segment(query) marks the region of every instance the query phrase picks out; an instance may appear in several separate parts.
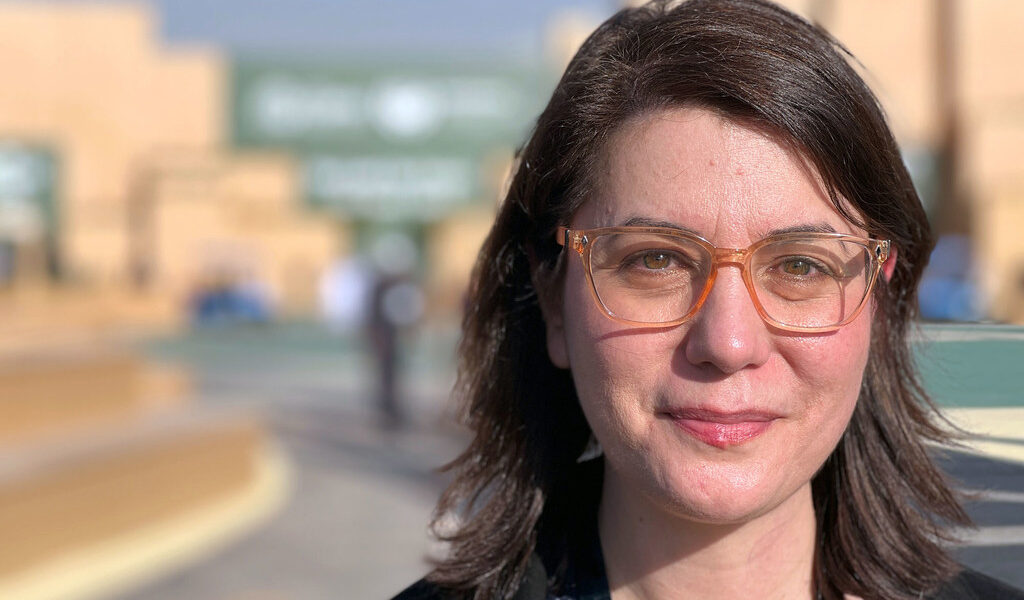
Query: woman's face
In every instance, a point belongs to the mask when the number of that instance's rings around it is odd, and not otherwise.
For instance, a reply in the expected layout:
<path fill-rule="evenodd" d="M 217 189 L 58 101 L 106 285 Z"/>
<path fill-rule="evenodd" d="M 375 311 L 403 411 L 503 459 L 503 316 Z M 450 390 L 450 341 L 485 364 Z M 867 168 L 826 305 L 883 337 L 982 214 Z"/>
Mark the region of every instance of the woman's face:
<path fill-rule="evenodd" d="M 691 321 L 670 328 L 641 328 L 620 324 L 606 317 L 591 296 L 580 259 L 569 255 L 561 304 L 547 311 L 549 354 L 556 365 L 571 370 L 583 410 L 606 455 L 606 485 L 616 485 L 680 517 L 708 523 L 740 523 L 769 512 L 805 487 L 836 445 L 855 407 L 868 354 L 871 305 L 842 330 L 824 334 L 797 334 L 771 329 L 758 315 L 736 265 L 724 264 L 704 305 Z M 574 216 L 570 227 L 581 229 L 622 225 L 639 219 L 673 224 L 693 231 L 720 247 L 743 248 L 779 229 L 828 226 L 838 232 L 864 235 L 835 211 L 816 176 L 797 157 L 769 136 L 699 108 L 664 110 L 627 123 L 609 143 L 595 194 Z"/>

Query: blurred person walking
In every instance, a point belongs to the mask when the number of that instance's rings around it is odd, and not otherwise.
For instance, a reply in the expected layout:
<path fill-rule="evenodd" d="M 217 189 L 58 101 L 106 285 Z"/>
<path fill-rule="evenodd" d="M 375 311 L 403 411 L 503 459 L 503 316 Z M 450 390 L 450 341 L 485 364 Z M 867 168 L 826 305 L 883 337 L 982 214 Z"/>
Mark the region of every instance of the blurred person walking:
<path fill-rule="evenodd" d="M 424 302 L 422 290 L 413 277 L 413 272 L 418 256 L 414 242 L 406 234 L 390 233 L 377 239 L 371 250 L 371 257 L 376 273 L 372 290 L 367 329 L 377 368 L 377 381 L 376 402 L 381 425 L 387 429 L 398 429 L 408 421 L 399 397 L 400 383 L 401 338 L 404 332 L 418 323 L 422 315 Z"/>

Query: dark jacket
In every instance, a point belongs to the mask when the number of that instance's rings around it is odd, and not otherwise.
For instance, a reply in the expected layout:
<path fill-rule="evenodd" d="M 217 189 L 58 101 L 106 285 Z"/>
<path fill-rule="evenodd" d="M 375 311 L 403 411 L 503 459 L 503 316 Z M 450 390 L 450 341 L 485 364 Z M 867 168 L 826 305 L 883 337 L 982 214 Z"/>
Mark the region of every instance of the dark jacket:
<path fill-rule="evenodd" d="M 555 592 L 549 591 L 547 573 L 541 560 L 535 554 L 528 565 L 523 582 L 513 600 L 610 600 L 610 594 L 603 572 L 587 574 L 582 580 L 577 580 L 564 589 Z M 1024 600 L 1024 592 L 981 573 L 965 568 L 960 574 L 924 600 Z M 449 593 L 424 580 L 420 580 L 396 596 L 393 600 L 463 600 L 459 596 Z"/>
<path fill-rule="evenodd" d="M 985 575 L 966 568 L 955 578 L 926 600 L 1024 600 L 1024 592 Z M 546 583 L 546 574 L 538 559 L 528 570 L 522 586 L 514 597 L 515 600 L 605 600 L 611 598 L 606 588 L 603 596 L 585 595 L 579 596 L 549 595 Z M 454 600 L 457 596 L 448 594 L 422 579 L 397 595 L 393 600 Z"/>
<path fill-rule="evenodd" d="M 550 549 L 547 554 L 534 552 L 528 564 L 522 582 L 513 600 L 610 600 L 610 593 L 597 525 L 597 507 L 589 506 L 572 515 L 566 528 L 569 533 L 565 546 L 558 550 Z M 1024 600 L 1024 592 L 976 571 L 965 569 L 934 593 L 920 600 Z M 465 597 L 447 592 L 422 579 L 399 594 L 394 600 L 461 600 Z M 560 557 L 554 561 L 548 561 L 546 566 L 540 555 Z M 551 587 L 549 579 L 557 579 L 555 588 Z M 549 573 L 558 573 L 557 577 L 549 578 Z"/>

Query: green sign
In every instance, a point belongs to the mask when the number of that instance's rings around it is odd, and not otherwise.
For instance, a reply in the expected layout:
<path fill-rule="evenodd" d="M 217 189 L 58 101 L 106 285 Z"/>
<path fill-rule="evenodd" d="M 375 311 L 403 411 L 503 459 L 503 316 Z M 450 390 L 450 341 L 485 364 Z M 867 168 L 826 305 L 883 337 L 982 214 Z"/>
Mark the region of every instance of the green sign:
<path fill-rule="evenodd" d="M 384 221 L 434 220 L 458 207 L 481 197 L 481 160 L 496 149 L 510 149 L 521 143 L 544 103 L 551 83 L 545 70 L 503 63 L 477 63 L 427 62 L 386 64 L 264 61 L 242 60 L 234 64 L 231 121 L 233 142 L 240 147 L 289 149 L 301 156 L 308 202 L 353 218 Z"/>
<path fill-rule="evenodd" d="M 372 221 L 429 221 L 441 218 L 456 207 L 471 202 L 479 195 L 481 170 L 478 161 L 469 156 L 371 155 L 345 154 L 321 155 L 309 155 L 304 162 L 304 177 L 306 194 L 313 205 L 341 212 L 345 216 Z"/>

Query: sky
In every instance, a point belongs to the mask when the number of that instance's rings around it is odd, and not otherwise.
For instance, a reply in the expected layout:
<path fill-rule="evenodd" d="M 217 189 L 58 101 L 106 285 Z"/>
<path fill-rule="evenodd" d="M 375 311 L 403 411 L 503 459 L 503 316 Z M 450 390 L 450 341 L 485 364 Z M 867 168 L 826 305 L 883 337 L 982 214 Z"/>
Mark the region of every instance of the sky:
<path fill-rule="evenodd" d="M 450 0 L 149 0 L 160 12 L 162 38 L 169 43 L 212 43 L 235 54 L 272 53 L 311 54 L 405 54 L 409 52 L 448 54 L 478 54 L 534 58 L 542 53 L 545 28 L 552 17 L 562 11 L 577 11 L 599 22 L 619 8 L 618 0 L 518 0 L 514 1 Z"/>

